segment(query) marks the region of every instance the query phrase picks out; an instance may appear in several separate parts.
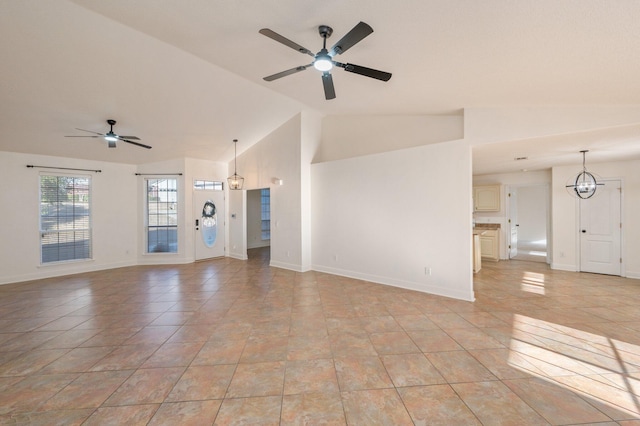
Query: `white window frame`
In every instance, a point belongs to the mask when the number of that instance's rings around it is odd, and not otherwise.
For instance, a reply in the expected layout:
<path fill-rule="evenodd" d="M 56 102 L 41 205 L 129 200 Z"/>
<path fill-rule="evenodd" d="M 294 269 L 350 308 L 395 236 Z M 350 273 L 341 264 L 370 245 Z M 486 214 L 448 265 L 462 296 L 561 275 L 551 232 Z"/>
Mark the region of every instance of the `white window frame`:
<path fill-rule="evenodd" d="M 92 212 L 92 175 L 45 172 L 40 172 L 38 181 L 39 232 L 40 266 L 72 262 L 80 262 L 93 260 Z M 59 223 L 54 230 L 48 229 L 44 229 L 43 222 L 43 204 L 42 181 L 43 177 L 63 178 L 74 179 L 86 179 L 87 183 L 86 192 L 88 213 L 87 218 L 87 226 L 82 228 L 75 228 L 76 220 L 75 214 L 71 216 L 73 219 L 73 227 L 69 229 L 69 224 L 61 229 Z M 60 234 L 69 232 L 72 231 L 79 231 L 84 233 L 88 241 L 86 250 L 87 252 L 87 257 L 78 257 L 74 256 L 69 258 L 60 259 L 60 242 L 57 243 L 57 259 L 45 261 L 45 250 L 43 240 L 51 235 L 58 234 L 52 239 L 60 241 Z M 75 212 L 75 196 L 73 196 L 71 202 L 72 212 Z M 76 252 L 75 245 L 80 239 L 76 240 L 74 234 L 73 243 L 73 251 Z M 57 214 L 58 223 L 61 216 Z M 75 195 L 76 188 L 74 185 L 74 195 Z"/>
<path fill-rule="evenodd" d="M 145 248 L 144 253 L 151 255 L 171 255 L 178 254 L 179 250 L 179 186 L 180 182 L 177 178 L 160 176 L 158 177 L 150 177 L 144 179 L 144 206 Z M 175 200 L 171 201 L 164 201 L 170 209 L 176 212 L 170 216 L 175 217 L 175 224 L 154 225 L 150 225 L 150 220 L 151 214 L 149 210 L 150 205 L 149 200 L 149 183 L 152 181 L 164 181 L 175 181 Z M 163 247 L 159 247 L 159 242 L 154 250 L 150 250 L 150 227 L 161 228 L 175 228 L 175 249 L 172 249 L 170 242 L 167 239 L 167 250 L 162 250 Z M 167 215 L 167 223 L 170 217 Z"/>

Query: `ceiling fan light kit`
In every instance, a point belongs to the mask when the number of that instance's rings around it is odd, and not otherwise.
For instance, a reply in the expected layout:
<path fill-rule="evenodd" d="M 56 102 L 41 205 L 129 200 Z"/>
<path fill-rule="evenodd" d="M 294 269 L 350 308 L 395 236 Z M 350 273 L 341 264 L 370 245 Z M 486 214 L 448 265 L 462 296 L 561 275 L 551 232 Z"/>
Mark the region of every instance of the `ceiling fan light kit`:
<path fill-rule="evenodd" d="M 112 119 L 108 119 L 107 122 L 110 126 L 110 130 L 104 134 L 97 132 L 76 128 L 78 130 L 90 133 L 93 133 L 93 135 L 71 136 L 64 136 L 67 137 L 86 137 L 95 138 L 102 137 L 108 144 L 108 148 L 116 148 L 116 142 L 120 141 L 135 145 L 146 149 L 150 149 L 153 147 L 141 143 L 132 141 L 133 140 L 141 140 L 136 136 L 122 136 L 118 135 L 113 131 L 113 127 L 116 123 L 116 121 Z"/>
<path fill-rule="evenodd" d="M 604 186 L 604 183 L 600 183 L 594 174 L 587 171 L 585 162 L 587 150 L 583 150 L 581 151 L 583 158 L 583 169 L 576 177 L 568 182 L 566 186 L 567 190 L 570 194 L 582 199 L 588 199 L 594 196 L 598 186 Z"/>
<path fill-rule="evenodd" d="M 329 50 L 326 47 L 326 42 L 333 32 L 332 28 L 326 25 L 320 25 L 318 29 L 319 33 L 323 40 L 323 45 L 321 50 L 317 54 L 313 54 L 310 50 L 294 42 L 267 28 L 260 29 L 259 33 L 264 35 L 301 53 L 314 57 L 313 62 L 309 64 L 300 66 L 271 75 L 263 78 L 266 81 L 272 81 L 305 70 L 310 67 L 322 72 L 322 79 L 325 95 L 325 99 L 330 100 L 336 98 L 334 85 L 330 71 L 335 67 L 341 68 L 346 71 L 383 81 L 387 81 L 391 78 L 392 74 L 387 72 L 377 70 L 353 64 L 345 64 L 333 60 L 334 56 L 338 55 L 343 53 L 373 32 L 373 30 L 367 23 L 360 22 L 352 29 Z"/>

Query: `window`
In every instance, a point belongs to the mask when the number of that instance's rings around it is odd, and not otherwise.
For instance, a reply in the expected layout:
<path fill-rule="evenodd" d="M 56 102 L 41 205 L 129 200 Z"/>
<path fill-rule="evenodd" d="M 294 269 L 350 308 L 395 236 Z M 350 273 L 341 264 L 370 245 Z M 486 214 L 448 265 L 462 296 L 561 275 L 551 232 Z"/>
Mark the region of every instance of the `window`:
<path fill-rule="evenodd" d="M 261 238 L 264 242 L 264 240 L 270 240 L 270 189 L 261 189 Z"/>
<path fill-rule="evenodd" d="M 199 180 L 195 180 L 194 183 L 194 189 L 197 190 L 215 190 L 222 191 L 223 189 L 223 182 L 217 181 Z"/>
<path fill-rule="evenodd" d="M 41 264 L 47 263 L 91 258 L 90 181 L 90 177 L 83 176 L 40 175 L 40 228 Z"/>
<path fill-rule="evenodd" d="M 178 236 L 177 197 L 177 179 L 146 179 L 147 205 L 147 253 L 161 253 L 165 252 L 174 253 L 178 252 L 177 234 Z"/>

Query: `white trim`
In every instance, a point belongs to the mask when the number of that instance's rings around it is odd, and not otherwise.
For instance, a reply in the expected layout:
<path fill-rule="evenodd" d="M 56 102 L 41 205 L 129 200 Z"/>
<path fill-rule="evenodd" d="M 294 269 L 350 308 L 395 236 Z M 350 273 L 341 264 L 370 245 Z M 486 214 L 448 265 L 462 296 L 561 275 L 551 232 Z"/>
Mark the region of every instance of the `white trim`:
<path fill-rule="evenodd" d="M 345 270 L 317 265 L 313 265 L 312 268 L 315 271 L 362 280 L 379 284 L 387 285 L 434 295 L 447 297 L 471 302 L 475 301 L 475 296 L 473 290 L 469 293 L 458 291 L 453 291 L 447 288 L 420 283 L 401 280 L 393 278 L 367 274 Z"/>
<path fill-rule="evenodd" d="M 271 260 L 269 266 L 284 269 L 290 270 L 301 273 L 310 271 L 313 270 L 309 267 L 302 266 L 297 264 L 292 264 L 284 262 L 276 261 Z"/>
<path fill-rule="evenodd" d="M 64 268 L 60 267 L 66 264 L 59 263 L 45 266 L 42 272 L 31 273 L 9 276 L 4 276 L 0 277 L 0 285 L 4 285 L 40 279 L 44 279 L 62 276 L 74 275 L 83 273 L 101 271 L 124 267 L 136 266 L 140 265 L 134 261 L 121 262 L 105 265 L 96 265 L 94 260 L 90 261 L 84 262 L 86 267 L 78 268 L 79 263 L 73 263 L 74 269 Z M 55 270 L 56 266 L 60 269 Z"/>
<path fill-rule="evenodd" d="M 238 253 L 234 253 L 230 252 L 229 254 L 228 252 L 228 257 L 229 257 L 240 260 L 248 260 L 248 256 L 246 254 Z"/>
<path fill-rule="evenodd" d="M 635 279 L 640 279 L 640 272 L 627 271 L 626 274 L 626 278 Z"/>
<path fill-rule="evenodd" d="M 554 270 L 557 270 L 573 272 L 579 272 L 579 268 L 575 265 L 567 264 L 561 264 L 553 263 L 549 266 Z"/>

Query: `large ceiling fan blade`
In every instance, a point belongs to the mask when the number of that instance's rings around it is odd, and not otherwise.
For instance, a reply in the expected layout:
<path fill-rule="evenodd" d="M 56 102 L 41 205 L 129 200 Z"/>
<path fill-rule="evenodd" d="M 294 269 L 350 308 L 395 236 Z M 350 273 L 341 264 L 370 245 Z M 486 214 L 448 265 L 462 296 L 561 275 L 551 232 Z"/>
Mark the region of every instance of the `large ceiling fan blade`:
<path fill-rule="evenodd" d="M 330 100 L 335 98 L 336 97 L 335 90 L 332 78 L 332 75 L 328 72 L 324 72 L 322 75 L 322 79 L 325 95 L 326 100 Z"/>
<path fill-rule="evenodd" d="M 121 141 L 135 145 L 144 148 L 149 149 L 153 148 L 151 146 L 136 142 L 135 142 L 125 139 L 120 138 Z"/>
<path fill-rule="evenodd" d="M 329 52 L 329 55 L 333 57 L 333 56 L 338 55 L 343 53 L 366 37 L 373 32 L 373 29 L 367 24 L 363 22 L 360 22 L 353 28 L 334 45 Z"/>
<path fill-rule="evenodd" d="M 78 135 L 66 135 L 63 137 L 73 137 L 90 138 L 97 138 L 101 136 L 85 135 L 80 136 Z"/>
<path fill-rule="evenodd" d="M 141 139 L 135 136 L 124 136 L 118 135 L 117 137 L 120 139 L 126 139 L 139 140 Z"/>
<path fill-rule="evenodd" d="M 75 129 L 78 130 L 86 132 L 91 133 L 98 135 L 103 136 L 104 136 L 104 134 L 96 132 L 83 129 L 77 128 Z"/>
<path fill-rule="evenodd" d="M 306 48 L 298 44 L 275 32 L 267 28 L 262 28 L 264 29 L 259 30 L 259 33 L 268 37 L 303 54 L 307 54 L 311 56 L 315 56 L 315 54 Z"/>
<path fill-rule="evenodd" d="M 383 81 L 387 81 L 391 78 L 392 74 L 390 73 L 365 67 L 357 65 L 351 64 L 342 64 L 338 63 L 337 65 L 341 67 L 346 71 L 354 73 Z"/>
<path fill-rule="evenodd" d="M 304 65 L 300 66 L 287 70 L 262 78 L 266 81 L 271 81 L 305 70 L 309 67 L 313 65 L 314 64 L 307 64 L 309 65 Z"/>

